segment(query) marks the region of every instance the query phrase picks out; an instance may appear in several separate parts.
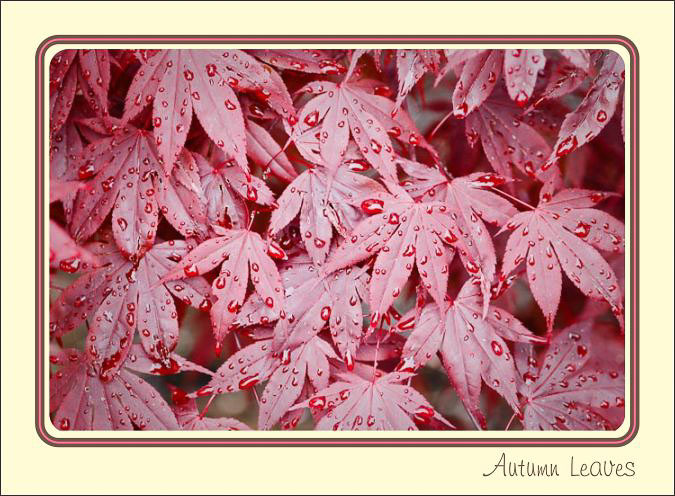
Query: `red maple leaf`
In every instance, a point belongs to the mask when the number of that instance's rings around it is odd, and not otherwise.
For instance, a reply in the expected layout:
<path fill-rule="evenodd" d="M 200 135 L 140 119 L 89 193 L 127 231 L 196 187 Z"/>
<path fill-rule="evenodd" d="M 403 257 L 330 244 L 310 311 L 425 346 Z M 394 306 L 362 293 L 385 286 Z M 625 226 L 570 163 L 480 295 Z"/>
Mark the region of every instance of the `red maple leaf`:
<path fill-rule="evenodd" d="M 269 253 L 277 257 L 284 257 L 283 251 L 274 243 L 266 243 L 259 234 L 246 229 L 223 229 L 216 226 L 217 237 L 206 240 L 188 254 L 169 272 L 163 278 L 163 282 L 193 277 L 210 272 L 216 267 L 221 266 L 219 275 L 212 284 L 212 293 L 218 299 L 211 309 L 212 329 L 217 342 L 221 342 L 231 327 L 245 299 L 250 276 L 256 291 L 264 301 L 265 305 L 271 308 L 283 309 L 284 297 L 278 270 Z"/>
<path fill-rule="evenodd" d="M 292 408 L 309 408 L 322 415 L 314 428 L 318 430 L 417 430 L 419 425 L 424 425 L 436 420 L 452 428 L 453 426 L 437 413 L 424 397 L 410 386 L 403 384 L 414 374 L 399 372 L 384 374 L 378 371 L 373 375 L 371 367 L 364 367 L 361 373 L 371 377 L 367 378 L 353 372 L 341 372 L 336 375 L 336 381 L 326 388 L 319 391 L 309 399 Z"/>
<path fill-rule="evenodd" d="M 517 109 L 498 100 L 488 100 L 466 118 L 466 134 L 471 146 L 475 145 L 479 139 L 492 168 L 499 174 L 506 177 L 514 177 L 513 167 L 518 169 L 529 176 L 536 178 L 543 182 L 553 181 L 557 184 L 561 182 L 559 169 L 551 168 L 545 171 L 541 169 L 551 152 L 551 148 L 544 137 L 522 119 Z"/>
<path fill-rule="evenodd" d="M 265 67 L 242 50 L 163 50 L 149 59 L 139 69 L 126 96 L 124 120 L 129 122 L 152 101 L 154 132 L 158 150 L 166 171 L 170 171 L 185 142 L 190 126 L 193 110 L 210 138 L 246 172 L 248 171 L 246 159 L 246 142 L 242 110 L 234 90 L 257 93 L 271 106 L 286 118 L 294 118 L 294 110 L 290 96 L 278 75 Z"/>
<path fill-rule="evenodd" d="M 518 411 L 516 372 L 511 354 L 505 340 L 520 342 L 544 342 L 545 340 L 534 335 L 511 314 L 502 309 L 491 306 L 485 318 L 481 318 L 482 304 L 479 284 L 476 280 L 468 279 L 453 302 L 444 304 L 430 303 L 423 308 L 414 328 L 404 345 L 399 371 L 415 371 L 431 359 L 435 353 L 439 352 L 445 370 L 460 398 L 477 425 L 486 429 L 486 420 L 479 406 L 481 383 L 485 383 L 502 395 L 513 408 Z"/>
<path fill-rule="evenodd" d="M 511 99 L 515 101 L 520 108 L 525 107 L 532 95 L 538 75 L 539 71 L 543 70 L 546 63 L 546 58 L 542 49 L 516 49 L 512 50 L 506 50 L 504 56 L 504 76 L 508 93 Z"/>
<path fill-rule="evenodd" d="M 321 162 L 330 168 L 335 168 L 343 161 L 351 135 L 364 157 L 385 179 L 392 180 L 396 179 L 395 154 L 390 135 L 401 138 L 404 128 L 409 128 L 391 117 L 395 104 L 386 98 L 366 92 L 367 85 L 343 82 L 338 84 L 327 81 L 310 83 L 298 91 L 316 95 L 303 106 L 298 115 L 298 122 L 292 132 L 292 139 L 299 142 L 306 133 L 313 134 L 318 133 L 318 139 Z M 419 135 L 408 131 L 408 143 L 415 145 L 423 145 L 423 140 Z"/>
<path fill-rule="evenodd" d="M 337 61 L 334 53 L 329 53 L 335 51 L 329 51 L 314 49 L 290 50 L 276 49 L 272 50 L 266 49 L 256 49 L 247 51 L 264 62 L 283 70 L 289 70 L 315 74 L 322 74 L 327 75 L 340 74 L 346 71 L 345 67 Z"/>
<path fill-rule="evenodd" d="M 74 349 L 69 349 L 51 356 L 52 363 L 63 366 L 50 378 L 50 411 L 53 415 L 53 423 L 59 430 L 131 430 L 135 428 L 143 430 L 177 430 L 179 426 L 174 415 L 166 401 L 145 381 L 123 368 L 106 382 L 101 379 L 84 353 Z"/>
<path fill-rule="evenodd" d="M 66 122 L 70 114 L 77 91 L 80 90 L 89 106 L 97 115 L 108 117 L 108 92 L 111 77 L 110 70 L 110 55 L 108 50 L 96 50 L 86 49 L 76 50 L 68 49 L 61 51 L 52 58 L 49 69 L 50 99 L 50 136 L 56 134 Z"/>
<path fill-rule="evenodd" d="M 70 232 L 78 242 L 86 240 L 101 226 L 111 209 L 113 213 L 112 225 L 115 241 L 123 252 L 129 255 L 139 256 L 153 244 L 158 223 L 159 207 L 156 192 L 159 187 L 158 174 L 162 170 L 157 157 L 154 143 L 148 132 L 125 126 L 110 137 L 95 142 L 86 147 L 79 160 L 78 174 L 80 179 L 88 179 L 93 177 L 79 193 L 73 208 L 73 215 L 70 226 Z"/>
<path fill-rule="evenodd" d="M 506 224 L 506 228 L 513 231 L 508 240 L 502 266 L 501 281 L 521 263 L 526 263 L 528 281 L 536 302 L 543 311 L 550 332 L 558 309 L 562 285 L 561 268 L 571 280 L 588 298 L 602 299 L 608 302 L 617 318 L 623 327 L 623 313 L 622 292 L 614 271 L 595 248 L 612 252 L 623 252 L 625 245 L 624 224 L 602 211 L 592 208 L 610 195 L 601 192 L 577 189 L 565 189 L 552 196 L 544 189 L 539 205 L 532 210 L 518 213 Z"/>
<path fill-rule="evenodd" d="M 370 286 L 371 325 L 375 326 L 401 292 L 412 271 L 415 262 L 425 285 L 436 301 L 442 302 L 445 298 L 449 267 L 455 250 L 452 244 L 456 241 L 449 227 L 454 225 L 446 205 L 440 202 L 428 203 L 415 202 L 402 188 L 395 188 L 396 194 L 383 193 L 362 201 L 363 210 L 373 215 L 359 224 L 344 243 L 333 252 L 325 267 L 327 273 L 349 266 L 376 255 Z M 478 272 L 480 268 L 476 266 L 474 272 Z"/>
<path fill-rule="evenodd" d="M 324 325 L 328 325 L 334 342 L 345 362 L 353 366 L 353 358 L 362 338 L 363 314 L 361 303 L 367 293 L 366 286 L 368 276 L 363 269 L 356 267 L 339 270 L 329 275 L 314 267 L 307 258 L 300 256 L 293 259 L 282 272 L 282 278 L 287 295 L 283 316 L 274 328 L 274 340 L 275 350 L 291 349 L 308 341 L 322 330 Z"/>
<path fill-rule="evenodd" d="M 169 386 L 172 394 L 172 400 L 174 404 L 172 407 L 173 412 L 181 429 L 186 430 L 207 430 L 230 431 L 251 430 L 248 426 L 242 422 L 233 418 L 221 417 L 216 418 L 204 416 L 198 411 L 195 399 L 188 397 L 184 391 L 174 386 Z"/>
<path fill-rule="evenodd" d="M 125 362 L 137 329 L 144 350 L 157 362 L 168 366 L 170 352 L 177 346 L 179 329 L 175 304 L 172 294 L 188 304 L 207 311 L 210 307 L 209 286 L 204 279 L 200 278 L 166 284 L 160 284 L 161 279 L 189 252 L 188 244 L 181 240 L 157 244 L 140 259 L 131 261 L 124 257 L 113 244 L 104 242 L 90 244 L 94 254 L 99 258 L 100 266 L 85 273 L 62 292 L 50 309 L 50 333 L 57 338 L 72 331 L 87 319 L 90 325 L 87 339 L 86 352 L 102 380 L 110 380 Z"/>
<path fill-rule="evenodd" d="M 623 361 L 611 356 L 605 343 L 599 347 L 593 346 L 591 340 L 592 326 L 590 322 L 582 322 L 561 330 L 556 334 L 547 348 L 538 355 L 532 347 L 524 346 L 516 350 L 516 361 L 519 371 L 518 389 L 523 412 L 522 422 L 526 430 L 614 430 L 619 428 L 624 418 L 625 409 Z"/>
<path fill-rule="evenodd" d="M 561 126 L 557 141 L 549 158 L 543 167 L 547 168 L 552 166 L 560 159 L 595 138 L 605 127 L 615 112 L 624 81 L 624 64 L 622 58 L 615 52 L 608 52 L 604 57 L 602 65 L 589 90 L 583 100 L 575 110 L 567 115 Z"/>
<path fill-rule="evenodd" d="M 278 201 L 280 207 L 273 211 L 270 223 L 270 232 L 275 235 L 298 215 L 300 219 L 300 231 L 307 251 L 317 264 L 322 264 L 328 254 L 333 236 L 333 227 L 344 236 L 354 228 L 357 221 L 361 219 L 360 203 L 364 198 L 368 198 L 386 191 L 379 183 L 363 175 L 351 172 L 347 167 L 341 166 L 337 170 L 329 171 L 323 167 L 310 168 L 298 176 L 283 192 Z M 349 166 L 361 169 L 368 166 L 361 160 L 355 159 L 347 162 Z"/>
<path fill-rule="evenodd" d="M 479 106 L 489 97 L 496 85 L 501 74 L 504 58 L 504 51 L 499 50 L 480 51 L 460 64 L 461 72 L 452 96 L 453 110 L 455 117 L 464 118 Z"/>

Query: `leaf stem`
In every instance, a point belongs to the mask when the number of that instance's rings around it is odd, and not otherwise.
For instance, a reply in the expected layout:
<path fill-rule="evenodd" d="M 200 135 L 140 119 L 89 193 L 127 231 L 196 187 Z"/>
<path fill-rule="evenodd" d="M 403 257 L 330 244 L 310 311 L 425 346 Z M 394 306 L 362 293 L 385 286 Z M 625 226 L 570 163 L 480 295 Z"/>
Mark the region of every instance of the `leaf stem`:
<path fill-rule="evenodd" d="M 507 425 L 504 430 L 507 431 L 508 431 L 511 426 L 517 415 L 515 412 L 510 419 Z"/>
<path fill-rule="evenodd" d="M 208 402 L 207 403 L 200 413 L 199 416 L 200 419 L 203 419 L 209 408 L 216 395 L 214 394 L 212 394 L 209 398 Z"/>
<path fill-rule="evenodd" d="M 246 214 L 249 220 L 248 223 L 247 230 L 251 230 L 252 225 L 255 218 L 256 210 L 250 211 L 248 207 L 247 201 L 245 201 L 246 209 Z"/>
<path fill-rule="evenodd" d="M 441 120 L 427 136 L 427 140 L 431 140 L 439 129 L 445 123 L 447 119 L 453 115 L 453 110 L 449 110 L 451 111 L 445 116 L 441 119 Z"/>
<path fill-rule="evenodd" d="M 490 187 L 490 191 L 491 190 L 495 192 L 500 193 L 515 202 L 529 209 L 533 210 L 536 208 L 529 204 L 499 189 L 494 187 Z"/>
<path fill-rule="evenodd" d="M 376 329 L 377 336 L 376 347 L 375 355 L 373 365 L 373 382 L 375 381 L 377 374 L 376 375 L 377 370 L 378 358 L 379 354 L 380 340 L 379 331 L 382 329 Z"/>

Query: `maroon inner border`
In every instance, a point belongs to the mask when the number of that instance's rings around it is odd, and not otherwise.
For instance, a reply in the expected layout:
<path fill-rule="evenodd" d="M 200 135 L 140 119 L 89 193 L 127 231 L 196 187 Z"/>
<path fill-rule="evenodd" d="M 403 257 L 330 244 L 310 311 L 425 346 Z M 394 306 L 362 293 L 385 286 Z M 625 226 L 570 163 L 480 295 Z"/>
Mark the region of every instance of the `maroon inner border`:
<path fill-rule="evenodd" d="M 448 446 L 481 446 L 490 447 L 523 446 L 623 446 L 634 440 L 638 430 L 638 231 L 638 49 L 631 40 L 623 36 L 397 36 L 156 36 L 63 36 L 51 36 L 37 46 L 36 55 L 36 262 L 36 400 L 35 424 L 38 437 L 50 446 Z M 523 438 L 504 439 L 484 437 L 472 439 L 386 438 L 240 438 L 235 439 L 217 438 L 210 439 L 188 438 L 55 438 L 46 431 L 44 410 L 45 384 L 43 379 L 45 359 L 44 326 L 44 245 L 44 133 L 44 57 L 47 49 L 58 44 L 73 43 L 103 44 L 108 43 L 164 43 L 227 44 L 238 43 L 277 44 L 290 42 L 305 44 L 348 43 L 360 42 L 425 44 L 436 43 L 472 43 L 481 44 L 514 43 L 530 44 L 548 42 L 583 44 L 615 44 L 625 47 L 630 53 L 631 100 L 631 155 L 630 159 L 631 189 L 631 276 L 632 286 L 630 306 L 631 314 L 630 330 L 631 348 L 630 362 L 632 375 L 629 390 L 631 396 L 630 427 L 626 435 L 616 438 L 594 439 L 574 437 L 568 439 L 550 438 L 529 439 Z"/>

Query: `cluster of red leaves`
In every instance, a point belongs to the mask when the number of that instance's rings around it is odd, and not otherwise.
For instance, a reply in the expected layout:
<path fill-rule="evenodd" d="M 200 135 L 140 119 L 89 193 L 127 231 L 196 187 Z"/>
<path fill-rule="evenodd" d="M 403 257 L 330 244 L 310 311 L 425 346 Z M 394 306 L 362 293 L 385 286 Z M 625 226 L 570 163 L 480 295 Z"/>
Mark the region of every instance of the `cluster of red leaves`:
<path fill-rule="evenodd" d="M 623 252 L 625 247 L 623 217 L 623 63 L 616 53 L 600 50 L 64 50 L 50 64 L 50 261 L 53 295 L 50 311 L 51 362 L 50 407 L 54 424 L 61 429 L 248 429 L 240 420 L 205 415 L 214 397 L 249 390 L 258 402 L 258 429 L 296 428 L 308 409 L 315 429 L 505 428 L 498 414 L 503 408 L 519 418 L 524 429 L 616 429 L 623 421 Z M 459 400 L 449 400 L 426 387 L 427 371 L 443 370 Z M 185 323 L 189 306 L 208 313 L 212 333 Z M 177 386 L 176 374 L 206 375 L 191 391 Z M 181 355 L 179 340 L 197 343 Z M 58 287 L 68 274 L 70 286 Z"/>

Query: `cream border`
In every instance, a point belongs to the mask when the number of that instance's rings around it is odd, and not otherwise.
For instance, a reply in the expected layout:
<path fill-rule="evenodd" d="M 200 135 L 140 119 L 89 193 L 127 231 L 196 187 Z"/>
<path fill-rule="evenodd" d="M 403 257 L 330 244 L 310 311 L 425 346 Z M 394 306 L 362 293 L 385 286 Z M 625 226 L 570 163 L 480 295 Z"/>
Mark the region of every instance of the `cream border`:
<path fill-rule="evenodd" d="M 634 2 L 535 3 L 531 2 L 440 2 L 344 4 L 270 3 L 134 3 L 132 16 L 125 11 L 129 4 L 39 3 L 2 3 L 2 16 L 2 266 L 2 493 L 20 493 L 161 492 L 306 493 L 473 493 L 673 493 L 673 310 L 673 258 L 673 149 L 673 7 L 670 3 Z M 352 34 L 377 31 L 381 33 L 489 33 L 538 34 L 542 31 L 583 34 L 603 32 L 620 33 L 634 41 L 641 53 L 641 330 L 641 429 L 636 439 L 624 448 L 482 449 L 468 448 L 431 450 L 425 448 L 365 449 L 218 449 L 103 448 L 61 450 L 47 446 L 37 438 L 32 423 L 33 363 L 17 350 L 32 349 L 33 260 L 30 248 L 33 244 L 34 198 L 20 185 L 34 185 L 32 79 L 33 55 L 39 41 L 56 32 L 93 32 L 95 25 L 104 31 L 114 24 L 130 34 L 158 31 L 220 33 L 274 33 L 331 31 Z M 571 454 L 585 461 L 596 459 L 635 460 L 638 476 L 631 478 L 482 479 L 482 475 L 504 450 L 510 459 L 523 458 L 560 463 L 564 473 Z M 112 478 L 107 475 L 106 463 L 119 469 Z"/>

